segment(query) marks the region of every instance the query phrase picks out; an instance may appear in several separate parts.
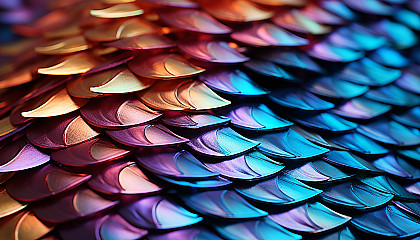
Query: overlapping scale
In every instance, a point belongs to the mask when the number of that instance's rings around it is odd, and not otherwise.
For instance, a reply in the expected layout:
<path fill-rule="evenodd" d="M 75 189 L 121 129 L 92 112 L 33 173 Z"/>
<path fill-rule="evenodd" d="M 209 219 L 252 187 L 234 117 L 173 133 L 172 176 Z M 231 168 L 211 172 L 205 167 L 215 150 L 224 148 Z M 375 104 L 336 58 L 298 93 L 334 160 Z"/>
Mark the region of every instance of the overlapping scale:
<path fill-rule="evenodd" d="M 41 222 L 32 212 L 28 211 L 22 211 L 16 214 L 0 220 L 0 237 L 6 239 L 38 239 L 42 237 L 50 232 L 54 229 L 54 225 Z"/>
<path fill-rule="evenodd" d="M 293 118 L 296 122 L 306 127 L 315 129 L 323 131 L 334 132 L 347 132 L 355 129 L 359 126 L 357 124 L 344 119 L 334 114 L 325 112 L 319 114 L 304 116 L 306 117 L 301 117 Z"/>
<path fill-rule="evenodd" d="M 143 229 L 137 228 L 130 224 L 119 215 L 115 214 L 117 215 L 106 216 L 96 219 L 88 220 L 84 222 L 60 228 L 58 231 L 61 237 L 66 240 L 69 239 L 79 238 L 90 239 L 96 239 L 99 237 L 100 239 L 109 240 L 113 239 L 117 236 L 121 238 L 128 239 L 135 239 L 143 237 L 147 235 L 148 231 Z"/>
<path fill-rule="evenodd" d="M 345 207 L 350 209 L 354 209 L 365 210 L 378 207 L 384 205 L 392 199 L 394 195 L 387 193 L 382 192 L 362 183 L 355 181 L 349 181 L 338 185 L 329 187 L 322 192 L 321 197 L 324 201 L 332 204 Z"/>
<path fill-rule="evenodd" d="M 420 222 L 415 218 L 411 216 L 404 213 L 396 207 L 392 205 L 388 205 L 388 206 L 372 212 L 366 213 L 358 217 L 353 218 L 351 222 L 355 227 L 365 232 L 375 235 L 379 237 L 398 237 L 396 238 L 408 237 L 416 235 L 420 232 Z"/>
<path fill-rule="evenodd" d="M 118 18 L 131 17 L 140 15 L 144 13 L 144 11 L 135 4 L 131 3 L 120 3 L 122 4 L 117 4 L 106 8 L 100 9 L 94 9 L 90 10 L 90 14 L 95 17 L 102 18 Z"/>
<path fill-rule="evenodd" d="M 307 54 L 317 59 L 323 60 L 328 62 L 339 63 L 343 63 L 352 62 L 361 59 L 365 55 L 363 51 L 359 51 L 334 45 L 328 42 L 324 41 L 325 42 L 321 42 L 314 44 Z"/>
<path fill-rule="evenodd" d="M 261 182 L 257 183 L 249 187 L 243 188 L 238 188 L 235 190 L 242 195 L 252 200 L 267 204 L 285 205 L 294 204 L 310 199 L 320 194 L 323 191 L 309 186 L 299 181 L 287 174 L 286 174 Z"/>
<path fill-rule="evenodd" d="M 124 67 L 119 67 L 97 73 L 91 74 L 80 77 L 71 81 L 67 85 L 67 90 L 70 95 L 75 97 L 82 98 L 91 98 L 101 96 L 107 94 L 121 94 L 135 92 L 143 90 L 151 86 L 154 80 L 146 79 L 141 79 L 134 75 L 131 71 Z"/>
<path fill-rule="evenodd" d="M 226 125 L 230 120 L 228 117 L 214 115 L 207 113 L 191 114 L 183 112 L 166 112 L 161 120 L 164 124 L 176 127 L 191 129 L 209 128 L 221 125 Z"/>
<path fill-rule="evenodd" d="M 12 115 L 11 122 L 17 124 L 21 122 L 26 120 L 20 120 L 22 119 L 48 117 L 52 117 L 66 114 L 77 110 L 84 106 L 88 101 L 84 99 L 76 98 L 72 98 L 67 92 L 65 88 L 60 90 L 51 92 L 50 94 L 46 94 L 34 99 L 31 101 L 19 106 L 14 109 L 15 115 Z"/>
<path fill-rule="evenodd" d="M 0 160 L 0 239 L 216 239 L 313 239 L 324 240 L 389 239 L 417 239 L 420 234 L 420 183 L 419 85 L 420 64 L 418 38 L 420 9 L 414 0 L 376 0 L 362 1 L 340 0 L 199 0 L 70 0 L 66 1 L 28 0 L 0 2 Z"/>
<path fill-rule="evenodd" d="M 385 45 L 387 41 L 386 41 L 385 37 L 383 37 L 374 32 L 373 30 L 358 24 L 353 24 L 348 27 L 343 27 L 338 29 L 329 35 L 328 38 L 329 41 L 338 46 L 347 47 L 351 49 L 370 51 L 377 49 Z M 332 0 L 327 2 L 333 2 Z"/>
<path fill-rule="evenodd" d="M 105 139 L 99 138 L 95 138 L 80 144 L 56 151 L 51 154 L 51 158 L 55 161 L 61 164 L 74 167 L 85 167 L 100 164 L 119 159 L 129 154 L 130 150 L 121 148 L 117 146 L 111 142 Z"/>
<path fill-rule="evenodd" d="M 398 79 L 396 80 L 395 85 L 396 85 L 401 88 L 412 92 L 418 94 L 420 94 L 420 87 L 418 87 L 420 84 L 420 75 L 418 74 L 413 73 L 409 71 L 405 72 L 404 72 L 402 76 Z"/>
<path fill-rule="evenodd" d="M 397 49 L 406 49 L 414 46 L 418 43 L 418 39 L 414 32 L 409 28 L 403 24 L 394 22 L 387 20 L 383 20 L 374 24 L 374 27 L 377 32 L 387 38 L 390 43 Z"/>
<path fill-rule="evenodd" d="M 269 131 L 287 128 L 293 125 L 293 123 L 277 116 L 273 111 L 263 104 L 257 105 L 244 105 L 226 109 L 227 111 L 224 115 L 230 118 L 231 122 L 235 127 L 242 128 L 249 130 L 258 131 Z"/>
<path fill-rule="evenodd" d="M 86 50 L 90 47 L 86 40 L 83 36 L 76 36 L 67 39 L 50 42 L 44 45 L 38 46 L 35 49 L 35 51 L 41 54 L 52 55 L 64 55 Z"/>
<path fill-rule="evenodd" d="M 267 215 L 267 212 L 264 211 L 255 207 L 249 203 L 235 192 L 231 190 L 214 190 L 212 191 L 208 191 L 185 195 L 181 196 L 184 201 L 188 206 L 197 211 L 203 214 L 221 218 L 236 219 L 245 219 L 262 217 Z"/>
<path fill-rule="evenodd" d="M 106 133 L 113 139 L 122 144 L 132 147 L 143 147 L 164 146 L 168 146 L 177 145 L 188 142 L 188 139 L 182 137 L 174 133 L 162 125 L 160 124 L 148 124 L 146 125 L 136 126 L 124 129 L 118 130 L 107 130 Z"/>
<path fill-rule="evenodd" d="M 159 192 L 162 188 L 155 184 L 137 167 L 135 163 L 126 162 L 114 164 L 93 177 L 89 182 L 89 186 L 93 189 L 100 192 L 107 194 L 150 194 Z"/>
<path fill-rule="evenodd" d="M 60 223 L 78 219 L 86 217 L 91 216 L 99 212 L 104 211 L 113 207 L 119 202 L 105 199 L 100 196 L 91 190 L 86 188 L 79 188 L 78 190 L 61 197 L 37 204 L 36 206 L 33 206 L 33 210 L 36 216 L 42 220 L 47 222 L 54 223 Z"/>
<path fill-rule="evenodd" d="M 161 20 L 170 25 L 175 27 L 189 31 L 201 33 L 214 34 L 227 34 L 232 31 L 229 27 L 219 22 L 206 12 L 195 9 L 175 9 L 170 11 L 159 12 L 159 16 Z"/>
<path fill-rule="evenodd" d="M 332 31 L 331 27 L 327 25 L 321 24 L 305 15 L 303 12 L 296 9 L 291 10 L 286 12 L 282 14 L 277 15 L 272 19 L 274 23 L 288 30 L 300 33 L 307 34 L 311 34 L 315 35 L 326 34 Z"/>
<path fill-rule="evenodd" d="M 334 108 L 334 104 L 321 99 L 310 93 L 303 90 L 296 89 L 292 88 L 283 88 L 285 89 L 280 89 L 270 95 L 270 99 L 277 104 L 289 108 L 301 110 L 311 111 L 315 111 L 326 110 Z"/>
<path fill-rule="evenodd" d="M 243 0 L 222 0 L 217 2 L 205 1 L 202 7 L 209 13 L 215 17 L 221 20 L 232 22 L 249 22 L 254 21 L 265 20 L 271 18 L 274 14 L 273 12 L 262 8 L 254 3 Z"/>
<path fill-rule="evenodd" d="M 390 111 L 392 107 L 390 105 L 373 101 L 363 96 L 356 98 L 352 99 L 342 104 L 331 110 L 331 112 L 343 117 L 354 119 L 371 119 L 382 115 Z"/>
<path fill-rule="evenodd" d="M 320 6 L 317 5 L 317 4 L 309 3 L 302 10 L 302 14 L 315 21 L 318 23 L 322 24 L 331 25 L 343 25 L 347 23 L 347 21 L 339 16 L 326 10 Z"/>
<path fill-rule="evenodd" d="M 114 41 L 120 39 L 133 37 L 138 36 L 144 34 L 157 33 L 160 31 L 158 27 L 150 22 L 139 18 L 132 18 L 125 21 L 109 22 L 102 24 L 97 25 L 85 31 L 84 35 L 88 40 L 98 42 Z"/>
<path fill-rule="evenodd" d="M 213 170 L 219 173 L 225 177 L 236 180 L 254 180 L 268 177 L 278 173 L 284 168 L 284 165 L 278 162 L 274 161 L 260 153 L 255 151 L 235 158 L 218 162 L 205 162 L 204 165 Z"/>
<path fill-rule="evenodd" d="M 97 127 L 108 128 L 118 128 L 127 127 L 144 124 L 155 120 L 161 116 L 161 114 L 150 109 L 134 97 L 116 96 L 109 96 L 109 97 L 94 99 L 86 106 L 80 110 L 81 115 L 88 123 Z"/>
<path fill-rule="evenodd" d="M 143 35 L 140 35 L 135 37 L 129 38 L 120 39 L 112 42 L 106 43 L 106 46 L 112 47 L 125 50 L 149 50 L 169 48 L 175 47 L 175 43 L 166 37 L 158 34 L 147 34 Z"/>
<path fill-rule="evenodd" d="M 47 67 L 39 68 L 38 71 L 39 74 L 50 75 L 72 75 L 79 74 L 87 72 L 92 69 L 98 65 L 98 60 L 94 58 L 91 54 L 85 53 L 78 53 L 70 56 L 66 59 L 57 63 L 57 64 Z"/>
<path fill-rule="evenodd" d="M 269 156 L 290 160 L 295 160 L 311 158 L 319 156 L 328 152 L 329 150 L 325 148 L 316 145 L 308 141 L 304 137 L 293 130 L 289 129 L 289 130 L 281 132 L 271 133 L 260 135 L 252 139 L 261 143 L 258 147 L 257 147 L 259 151 Z"/>
<path fill-rule="evenodd" d="M 232 128 L 225 127 L 218 129 L 214 130 L 204 133 L 193 138 L 190 138 L 190 142 L 187 143 L 188 146 L 197 153 L 215 157 L 229 157 L 241 154 L 259 145 L 259 142 L 246 138 L 231 129 Z"/>
<path fill-rule="evenodd" d="M 242 71 L 238 69 L 233 70 L 226 70 L 222 69 L 204 73 L 200 75 L 200 80 L 204 82 L 208 86 L 214 90 L 229 94 L 235 95 L 252 96 L 258 96 L 265 95 L 269 93 L 269 91 L 259 86 L 247 75 Z"/>
<path fill-rule="evenodd" d="M 250 70 L 262 75 L 284 81 L 289 82 L 298 83 L 301 81 L 295 77 L 281 67 L 274 63 L 266 60 L 260 59 L 253 59 L 243 64 L 245 65 L 244 66 Z"/>
<path fill-rule="evenodd" d="M 383 175 L 379 176 L 366 178 L 361 178 L 360 181 L 376 189 L 385 193 L 389 193 L 394 195 L 396 199 L 402 199 L 410 201 L 414 200 L 418 200 L 417 199 L 414 195 L 412 195 L 408 192 L 399 184 L 393 180 Z"/>
<path fill-rule="evenodd" d="M 320 74 L 324 72 L 320 65 L 307 55 L 303 52 L 294 50 L 287 50 L 281 51 L 277 49 L 273 49 L 273 50 L 266 52 L 259 57 L 269 60 L 274 62 L 280 65 L 293 68 L 302 70 L 310 72 L 318 73 Z"/>
<path fill-rule="evenodd" d="M 289 170 L 288 174 L 298 180 L 306 182 L 325 182 L 342 181 L 350 178 L 352 175 L 346 173 L 324 161 L 320 160 L 316 160 L 318 161 L 313 161 L 305 164 L 297 168 Z"/>
<path fill-rule="evenodd" d="M 217 240 L 223 240 L 219 236 L 205 228 L 201 227 L 190 227 L 192 228 L 188 228 L 169 232 L 164 234 L 148 235 L 149 240 L 161 240 L 180 239 L 186 239 L 190 238 L 200 240 L 212 239 Z"/>
<path fill-rule="evenodd" d="M 341 72 L 337 76 L 343 79 L 358 84 L 370 86 L 382 86 L 387 85 L 393 82 L 401 76 L 401 71 L 397 69 L 393 69 L 385 67 L 367 58 L 364 58 L 359 61 L 351 63 Z"/>
<path fill-rule="evenodd" d="M 383 170 L 383 171 L 396 176 L 408 179 L 414 179 L 416 180 L 420 178 L 420 171 L 413 165 L 407 161 L 400 157 L 399 157 L 392 154 L 376 160 L 373 163 L 377 168 Z"/>
<path fill-rule="evenodd" d="M 179 43 L 178 46 L 180 50 L 192 57 L 199 60 L 204 61 L 215 63 L 238 63 L 245 62 L 249 60 L 249 58 L 236 51 L 236 50 L 229 46 L 228 42 L 216 41 L 201 41 L 197 42 L 191 42 Z"/>
<path fill-rule="evenodd" d="M 27 130 L 27 137 L 30 142 L 35 145 L 43 148 L 58 149 L 67 147 L 81 143 L 91 139 L 99 135 L 99 132 L 91 127 L 83 120 L 81 116 L 74 114 L 70 114 L 62 116 L 53 118 L 46 119 L 46 121 L 40 122 L 42 121 L 37 122 L 31 126 L 31 128 Z"/>
<path fill-rule="evenodd" d="M 50 156 L 40 151 L 27 141 L 26 139 L 21 138 L 13 142 L 6 144 L 0 148 L 0 164 L 0 172 L 13 172 L 33 168 L 41 165 L 48 162 L 50 160 Z"/>
<path fill-rule="evenodd" d="M 206 178 L 218 176 L 220 174 L 216 171 L 212 171 L 204 165 L 191 154 L 187 151 L 183 150 L 179 151 L 175 149 L 158 149 L 156 150 L 145 151 L 139 150 L 137 153 L 137 161 L 144 167 L 150 171 L 160 175 L 177 178 Z"/>
<path fill-rule="evenodd" d="M 332 138 L 330 139 L 333 143 L 343 147 L 353 152 L 368 156 L 381 156 L 386 155 L 389 151 L 388 149 L 383 147 L 375 142 L 375 141 L 370 139 L 359 133 L 354 132 L 350 133 L 344 135 Z"/>
<path fill-rule="evenodd" d="M 358 125 L 357 131 L 362 134 L 377 141 L 388 144 L 400 146 L 414 146 L 420 144 L 420 134 L 417 129 L 407 127 L 395 121 L 384 119 L 379 120 L 366 125 Z"/>
<path fill-rule="evenodd" d="M 216 231 L 224 237 L 228 239 L 250 239 L 254 240 L 263 239 L 273 239 L 298 240 L 303 238 L 299 235 L 291 232 L 285 229 L 267 218 L 264 218 L 260 220 L 253 220 L 244 222 L 228 224 L 220 224 L 216 225 Z"/>
<path fill-rule="evenodd" d="M 415 147 L 417 148 L 409 149 L 402 149 L 397 152 L 398 154 L 413 160 L 416 161 L 420 161 L 420 147 Z"/>
<path fill-rule="evenodd" d="M 255 23 L 250 27 L 243 30 L 232 33 L 231 36 L 234 40 L 253 46 L 261 47 L 262 46 L 282 46 L 287 47 L 304 46 L 309 44 L 308 40 L 300 37 L 289 32 L 273 24 L 264 22 L 266 23 Z"/>
<path fill-rule="evenodd" d="M 381 1 L 377 0 L 372 0 L 364 2 L 353 1 L 349 0 L 344 0 L 344 3 L 349 7 L 353 9 L 367 14 L 380 15 L 391 15 L 393 10 L 392 7 Z"/>
<path fill-rule="evenodd" d="M 349 99 L 357 97 L 362 95 L 368 91 L 369 87 L 357 84 L 347 81 L 335 76 L 328 76 L 326 77 L 322 77 L 310 83 L 307 87 L 310 92 L 326 97 L 341 99 Z"/>
<path fill-rule="evenodd" d="M 337 228 L 351 220 L 351 217 L 346 216 L 336 212 L 328 208 L 319 202 L 313 203 L 307 203 L 301 206 L 285 212 L 277 214 L 272 214 L 268 216 L 271 220 L 288 229 L 300 232 L 309 233 L 318 233 L 323 232 Z"/>
<path fill-rule="evenodd" d="M 21 203 L 17 201 L 9 195 L 9 194 L 4 187 L 0 191 L 0 202 L 2 207 L 0 209 L 0 218 L 2 218 L 13 214 L 20 211 L 26 207 L 27 205 L 23 203 Z"/>
<path fill-rule="evenodd" d="M 201 73 L 205 71 L 203 68 L 196 66 L 189 62 L 182 56 L 178 54 L 174 53 L 164 53 L 151 56 L 140 56 L 130 61 L 128 65 L 131 71 L 138 75 L 142 77 L 157 79 L 167 79 L 187 77 Z"/>
<path fill-rule="evenodd" d="M 34 201 L 42 200 L 69 190 L 73 189 L 86 182 L 91 178 L 91 175 L 71 172 L 53 165 L 49 164 L 42 167 L 31 170 L 25 173 L 21 172 L 17 173 L 7 184 L 7 191 L 12 197 L 21 201 L 29 202 Z"/>
<path fill-rule="evenodd" d="M 161 196 L 154 196 L 150 197 L 142 198 L 128 205 L 119 210 L 120 215 L 124 218 L 131 224 L 134 226 L 145 229 L 169 229 L 180 228 L 192 225 L 202 221 L 203 218 L 189 211 L 177 204 Z"/>
<path fill-rule="evenodd" d="M 186 188 L 205 189 L 217 189 L 224 188 L 231 184 L 233 182 L 231 181 L 219 176 L 203 179 L 197 178 L 199 179 L 178 178 L 170 178 L 162 175 L 157 177 L 171 184 L 173 184 L 172 186 L 182 187 Z"/>
<path fill-rule="evenodd" d="M 331 151 L 324 156 L 323 159 L 331 163 L 339 166 L 346 167 L 351 169 L 355 169 L 359 171 L 364 171 L 377 173 L 381 173 L 381 170 L 377 169 L 373 164 L 357 156 L 346 151 L 338 151 L 334 150 L 336 151 Z"/>
<path fill-rule="evenodd" d="M 399 52 L 392 48 L 386 47 L 381 47 L 370 54 L 369 58 L 382 65 L 393 68 L 402 68 L 406 67 L 410 64 L 410 60 L 408 59 L 403 55 Z"/>

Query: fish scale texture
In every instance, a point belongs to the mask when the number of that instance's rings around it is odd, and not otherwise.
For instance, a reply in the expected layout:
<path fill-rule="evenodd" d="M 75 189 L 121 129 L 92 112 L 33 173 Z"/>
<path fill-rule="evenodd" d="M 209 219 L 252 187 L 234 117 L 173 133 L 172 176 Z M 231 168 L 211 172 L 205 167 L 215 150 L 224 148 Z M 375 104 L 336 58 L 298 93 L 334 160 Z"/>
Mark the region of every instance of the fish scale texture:
<path fill-rule="evenodd" d="M 5 33 L 0 50 L 0 239 L 145 239 L 156 240 L 179 239 L 202 240 L 225 239 L 307 239 L 330 240 L 387 239 L 420 239 L 420 21 L 420 3 L 416 0 L 218 0 L 71 0 L 67 1 L 6 1 L 0 3 L 1 31 Z"/>

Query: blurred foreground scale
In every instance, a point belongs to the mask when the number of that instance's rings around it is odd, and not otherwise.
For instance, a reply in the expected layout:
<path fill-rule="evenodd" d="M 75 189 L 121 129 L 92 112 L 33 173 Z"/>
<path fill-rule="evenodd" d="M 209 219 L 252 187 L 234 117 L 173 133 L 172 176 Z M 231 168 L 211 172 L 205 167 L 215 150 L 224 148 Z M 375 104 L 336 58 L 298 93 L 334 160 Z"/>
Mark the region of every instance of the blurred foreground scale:
<path fill-rule="evenodd" d="M 420 239 L 420 59 L 419 32 L 420 6 L 417 0 L 134 0 L 0 1 L 0 23 L 13 24 L 0 26 L 4 44 L 0 49 L 0 239 L 84 239 L 91 240 L 132 239 L 166 240 L 171 239 L 307 240 Z"/>

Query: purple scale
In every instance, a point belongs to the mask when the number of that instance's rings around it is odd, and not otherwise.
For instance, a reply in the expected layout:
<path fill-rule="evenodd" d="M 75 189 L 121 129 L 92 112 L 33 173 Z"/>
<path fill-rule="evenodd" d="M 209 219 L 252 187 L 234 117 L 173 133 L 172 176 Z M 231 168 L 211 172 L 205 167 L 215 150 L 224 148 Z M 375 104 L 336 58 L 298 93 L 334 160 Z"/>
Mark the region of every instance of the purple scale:
<path fill-rule="evenodd" d="M 235 32 L 231 34 L 231 38 L 235 40 L 255 47 L 274 46 L 291 47 L 304 46 L 309 44 L 309 40 L 306 39 L 293 34 L 271 23 L 265 22 L 261 22 L 259 23 L 254 23 L 249 27 L 239 31 L 235 31 Z"/>
<path fill-rule="evenodd" d="M 56 151 L 51 154 L 51 158 L 55 161 L 61 164 L 74 167 L 86 167 L 108 162 L 116 160 L 121 158 L 130 154 L 130 150 L 124 149 L 117 146 L 111 142 L 105 139 L 100 138 L 96 138 L 80 144 Z"/>
<path fill-rule="evenodd" d="M 395 85 L 403 89 L 411 92 L 416 94 L 420 94 L 420 72 L 418 73 L 417 73 L 413 71 L 407 71 L 403 73 L 403 74 L 400 78 L 396 80 Z"/>
<path fill-rule="evenodd" d="M 228 94 L 244 96 L 258 96 L 265 95 L 269 94 L 269 91 L 263 88 L 258 85 L 246 74 L 242 71 L 238 69 L 218 69 L 220 70 L 207 71 L 199 76 L 200 80 L 204 82 L 207 86 L 214 90 Z"/>
<path fill-rule="evenodd" d="M 189 211 L 177 204 L 161 196 L 154 196 L 150 197 L 147 197 L 125 206 L 119 210 L 120 215 L 131 224 L 139 228 L 158 230 L 159 229 L 173 229 L 185 227 L 195 224 L 203 220 L 203 218 Z"/>
<path fill-rule="evenodd" d="M 163 189 L 154 183 L 139 169 L 135 163 L 129 162 L 121 162 L 110 166 L 105 169 L 98 174 L 93 177 L 88 183 L 89 187 L 97 191 L 102 193 L 111 195 L 116 194 L 140 194 L 144 195 L 149 194 L 156 194 Z"/>
<path fill-rule="evenodd" d="M 136 155 L 137 157 L 137 161 L 144 167 L 150 171 L 156 174 L 174 178 L 193 178 L 196 180 L 200 180 L 196 178 L 202 178 L 215 177 L 219 175 L 218 171 L 213 171 L 208 168 L 204 165 L 191 154 L 185 150 L 179 150 L 167 148 L 165 149 L 157 149 L 145 150 L 139 150 Z"/>
<path fill-rule="evenodd" d="M 149 232 L 146 230 L 134 227 L 125 220 L 119 215 L 108 215 L 99 218 L 85 221 L 81 223 L 76 223 L 69 225 L 60 227 L 58 231 L 60 236 L 65 240 L 79 239 L 94 240 L 100 239 L 105 240 L 111 240 L 118 236 L 118 238 L 125 239 L 138 239 L 143 237 Z"/>
<path fill-rule="evenodd" d="M 204 164 L 209 168 L 213 170 L 230 179 L 239 180 L 255 180 L 265 178 L 271 176 L 280 172 L 285 166 L 281 163 L 273 160 L 258 152 L 254 151 L 253 152 L 247 153 L 241 156 L 231 159 L 218 162 L 205 162 Z"/>
<path fill-rule="evenodd" d="M 113 139 L 122 144 L 133 147 L 147 147 L 166 146 L 170 146 L 177 145 L 188 142 L 188 139 L 182 137 L 177 135 L 162 125 L 158 124 L 146 124 L 148 125 L 137 126 L 125 129 L 119 130 L 107 130 L 106 133 Z"/>
<path fill-rule="evenodd" d="M 313 203 L 308 203 L 285 212 L 284 213 L 272 214 L 268 216 L 271 220 L 288 229 L 300 232 L 309 233 L 318 233 L 328 231 L 339 227 L 351 220 L 351 217 L 346 216 L 336 212 L 328 208 L 319 202 Z"/>
<path fill-rule="evenodd" d="M 17 172 L 13 178 L 7 183 L 7 191 L 12 197 L 20 201 L 38 201 L 70 190 L 77 187 L 86 182 L 91 178 L 91 175 L 85 174 L 74 173 L 50 164 L 23 172 Z"/>
<path fill-rule="evenodd" d="M 162 115 L 151 110 L 134 97 L 120 96 L 116 96 L 112 96 L 94 99 L 88 104 L 80 110 L 81 116 L 90 124 L 97 127 L 106 128 L 123 128 L 147 123 L 155 120 Z"/>
<path fill-rule="evenodd" d="M 86 217 L 91 216 L 111 208 L 117 205 L 119 201 L 113 201 L 105 199 L 100 196 L 91 190 L 86 188 L 79 188 L 78 190 L 61 197 L 47 201 L 44 201 L 33 206 L 33 210 L 36 216 L 42 220 L 47 222 L 54 223 L 61 223 L 79 219 Z"/>
<path fill-rule="evenodd" d="M 30 142 L 35 145 L 43 148 L 54 149 L 58 149 L 67 147 L 78 144 L 91 139 L 99 135 L 99 132 L 93 129 L 79 116 L 75 114 L 67 114 L 63 116 L 49 118 L 45 119 L 40 119 L 32 125 L 27 131 L 27 137 Z"/>
<path fill-rule="evenodd" d="M 226 34 L 231 33 L 232 29 L 225 25 L 221 23 L 215 19 L 207 13 L 201 10 L 191 9 L 172 9 L 169 11 L 160 11 L 159 14 L 160 19 L 167 24 L 185 30 L 199 33 L 216 34 Z"/>
<path fill-rule="evenodd" d="M 163 118 L 161 120 L 164 124 L 176 127 L 191 129 L 198 129 L 202 128 L 215 127 L 220 125 L 224 125 L 228 123 L 230 119 L 226 117 L 220 116 L 215 115 L 207 113 L 202 113 L 194 114 L 183 112 L 168 111 L 163 114 Z"/>
<path fill-rule="evenodd" d="M 389 112 L 392 108 L 392 106 L 374 101 L 363 96 L 356 98 L 352 99 L 342 104 L 331 110 L 331 112 L 338 115 L 347 118 L 354 119 L 358 119 L 365 120 L 374 118 Z"/>
<path fill-rule="evenodd" d="M 297 168 L 289 170 L 287 173 L 289 175 L 300 181 L 307 182 L 326 182 L 343 181 L 348 179 L 354 176 L 354 174 L 348 174 L 335 167 L 324 161 L 320 160 L 309 162 Z"/>
<path fill-rule="evenodd" d="M 231 157 L 242 153 L 250 150 L 255 147 L 259 145 L 259 142 L 251 140 L 246 138 L 229 128 L 225 127 L 207 132 L 200 135 L 191 139 L 189 143 L 186 144 L 195 151 L 200 154 L 207 155 L 215 157 Z"/>
<path fill-rule="evenodd" d="M 235 107 L 227 108 L 220 112 L 225 115 L 231 119 L 231 123 L 236 127 L 256 131 L 269 131 L 283 129 L 287 128 L 293 125 L 293 123 L 282 118 L 278 116 L 270 109 L 266 105 L 262 104 L 251 104 L 247 105 L 240 105 Z"/>
<path fill-rule="evenodd" d="M 249 60 L 249 58 L 243 55 L 231 47 L 229 45 L 227 42 L 217 41 L 201 41 L 197 42 L 188 42 L 186 43 L 182 42 L 178 44 L 179 49 L 194 58 L 203 61 L 215 63 L 240 63 L 245 62 Z"/>
<path fill-rule="evenodd" d="M 0 172 L 11 172 L 23 170 L 36 167 L 46 163 L 50 160 L 50 156 L 42 152 L 37 149 L 25 139 L 21 138 L 5 145 L 0 148 Z"/>
<path fill-rule="evenodd" d="M 365 55 L 363 51 L 358 51 L 334 45 L 326 41 L 325 41 L 314 44 L 310 50 L 307 51 L 308 55 L 314 58 L 330 62 L 346 63 L 355 61 L 361 59 Z"/>

